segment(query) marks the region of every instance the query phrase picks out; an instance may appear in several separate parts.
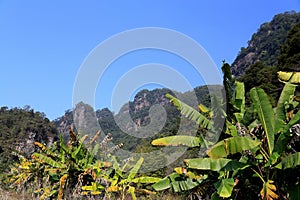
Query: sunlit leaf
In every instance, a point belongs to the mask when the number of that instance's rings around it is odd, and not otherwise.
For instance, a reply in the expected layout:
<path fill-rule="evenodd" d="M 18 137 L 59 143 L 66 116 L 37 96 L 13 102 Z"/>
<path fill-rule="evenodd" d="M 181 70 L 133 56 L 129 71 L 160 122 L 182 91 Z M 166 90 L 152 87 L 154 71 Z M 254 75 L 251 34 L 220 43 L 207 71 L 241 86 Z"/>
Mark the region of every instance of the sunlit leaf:
<path fill-rule="evenodd" d="M 179 145 L 190 147 L 196 147 L 200 146 L 201 142 L 202 142 L 200 138 L 200 137 L 189 136 L 181 135 L 178 135 L 174 136 L 170 136 L 157 139 L 153 140 L 151 143 L 152 145 L 157 146 L 181 146 Z"/>
<path fill-rule="evenodd" d="M 263 127 L 267 137 L 268 149 L 269 155 L 271 155 L 273 151 L 274 147 L 274 113 L 270 102 L 267 95 L 262 89 L 258 88 L 254 88 L 250 90 L 250 95 L 254 105 L 259 117 L 259 119 Z"/>
<path fill-rule="evenodd" d="M 295 84 L 300 84 L 300 72 L 286 72 L 281 71 L 277 72 L 279 80 L 284 81 L 282 82 L 287 82 Z"/>
<path fill-rule="evenodd" d="M 190 106 L 186 104 L 178 99 L 169 94 L 166 94 L 166 97 L 170 99 L 171 102 L 180 110 L 181 114 L 190 119 L 196 122 L 196 123 L 204 128 L 210 129 L 212 126 L 212 125 L 209 119 L 208 119 L 203 115 L 199 112 Z"/>
<path fill-rule="evenodd" d="M 155 183 L 161 180 L 161 178 L 160 178 L 145 176 L 146 177 L 141 177 L 135 178 L 130 182 L 137 183 L 147 183 L 145 184 L 151 183 Z"/>
<path fill-rule="evenodd" d="M 220 197 L 227 198 L 231 196 L 234 185 L 234 180 L 233 178 L 230 178 L 226 179 L 222 179 L 217 182 L 214 184 Z"/>
<path fill-rule="evenodd" d="M 248 166 L 248 165 L 234 160 L 223 158 L 216 159 L 208 158 L 194 158 L 192 159 L 185 159 L 184 161 L 188 168 L 203 170 L 219 171 L 221 170 L 226 171 L 230 171 L 240 169 L 242 169 Z"/>
<path fill-rule="evenodd" d="M 137 162 L 134 167 L 133 167 L 129 173 L 127 180 L 129 182 L 131 182 L 133 178 L 134 178 L 141 166 L 144 160 L 144 159 L 142 156 Z"/>
<path fill-rule="evenodd" d="M 244 152 L 243 151 L 252 149 L 258 147 L 261 143 L 261 142 L 257 140 L 254 140 L 250 137 L 244 136 L 246 137 L 242 137 L 236 136 L 238 137 L 231 137 L 223 140 L 214 145 L 212 148 L 207 150 L 207 154 L 212 158 L 222 158 L 226 157 L 231 154 L 240 153 Z"/>

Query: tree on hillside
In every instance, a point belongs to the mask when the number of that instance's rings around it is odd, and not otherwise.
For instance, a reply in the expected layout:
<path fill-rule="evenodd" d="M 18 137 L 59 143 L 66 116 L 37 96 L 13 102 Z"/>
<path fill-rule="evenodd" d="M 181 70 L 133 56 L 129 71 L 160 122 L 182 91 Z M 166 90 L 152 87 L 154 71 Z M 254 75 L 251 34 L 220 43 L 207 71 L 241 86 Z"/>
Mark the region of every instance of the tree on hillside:
<path fill-rule="evenodd" d="M 288 34 L 287 39 L 285 44 L 282 48 L 281 54 L 279 57 L 279 69 L 285 71 L 300 71 L 300 23 L 299 23 L 294 26 L 291 29 Z"/>

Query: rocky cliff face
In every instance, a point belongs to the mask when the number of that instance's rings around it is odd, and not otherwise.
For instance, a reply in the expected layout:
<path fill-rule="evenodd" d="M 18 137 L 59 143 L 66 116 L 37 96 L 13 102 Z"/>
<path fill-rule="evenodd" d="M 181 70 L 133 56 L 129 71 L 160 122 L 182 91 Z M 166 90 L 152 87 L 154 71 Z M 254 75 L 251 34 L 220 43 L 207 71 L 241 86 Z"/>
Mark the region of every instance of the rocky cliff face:
<path fill-rule="evenodd" d="M 251 39 L 248 43 L 248 47 L 242 47 L 240 52 L 235 60 L 232 64 L 232 73 L 235 77 L 239 77 L 244 74 L 247 69 L 252 65 L 260 61 L 267 66 L 274 66 L 278 64 L 278 57 L 281 51 L 282 46 L 284 45 L 289 31 L 294 25 L 300 22 L 300 13 L 293 12 L 287 12 L 283 14 L 279 14 L 274 17 L 271 22 L 267 22 L 261 25 L 257 32 L 252 35 Z"/>
<path fill-rule="evenodd" d="M 25 108 L 15 108 L 9 109 L 6 107 L 2 107 L 0 110 L 0 172 L 4 171 L 16 158 L 15 154 L 19 154 L 23 156 L 28 157 L 36 150 L 34 143 L 36 141 L 50 146 L 54 141 L 58 139 L 57 131 L 55 125 L 46 118 L 44 113 L 36 112 L 28 106 L 23 107 Z"/>

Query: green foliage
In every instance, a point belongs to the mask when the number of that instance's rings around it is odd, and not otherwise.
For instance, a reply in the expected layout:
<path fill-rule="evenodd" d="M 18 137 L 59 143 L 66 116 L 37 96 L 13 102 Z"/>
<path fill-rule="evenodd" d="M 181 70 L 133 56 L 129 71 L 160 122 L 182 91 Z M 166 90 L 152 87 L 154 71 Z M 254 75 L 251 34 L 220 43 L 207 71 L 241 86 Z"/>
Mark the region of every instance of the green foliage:
<path fill-rule="evenodd" d="M 19 165 L 17 162 L 11 169 L 10 176 L 11 187 L 24 188 L 41 199 L 53 198 L 62 199 L 68 196 L 69 197 L 75 198 L 87 195 L 109 198 L 114 198 L 113 193 L 117 192 L 116 196 L 121 196 L 123 200 L 128 192 L 134 200 L 136 198 L 134 193 L 140 189 L 138 185 L 143 184 L 152 184 L 160 180 L 159 178 L 147 177 L 136 177 L 137 173 L 143 162 L 141 157 L 127 174 L 124 167 L 131 168 L 127 162 L 121 169 L 115 158 L 111 156 L 108 152 L 110 148 L 106 148 L 107 142 L 112 139 L 110 135 L 106 135 L 100 143 L 95 145 L 100 134 L 99 132 L 88 142 L 86 142 L 87 148 L 83 143 L 87 139 L 87 135 L 80 137 L 70 128 L 70 141 L 66 144 L 61 136 L 60 143 L 56 144 L 49 148 L 38 142 L 34 144 L 40 149 L 40 153 L 34 152 L 31 159 L 27 159 L 21 156 Z M 145 194 L 152 194 L 153 192 L 145 189 L 141 189 Z M 98 150 L 101 156 L 96 159 Z M 112 149 L 120 148 L 120 145 L 118 145 Z"/>
<path fill-rule="evenodd" d="M 209 157 L 211 158 L 200 158 L 186 159 L 185 162 L 186 166 L 191 169 L 206 170 L 216 171 L 217 172 L 221 170 L 232 171 L 244 168 L 248 166 L 247 164 L 233 160 L 225 158 L 222 158 L 216 159 Z"/>
<path fill-rule="evenodd" d="M 0 110 L 0 173 L 4 173 L 9 169 L 9 165 L 18 160 L 16 156 L 11 152 L 16 152 L 19 154 L 21 154 L 27 158 L 35 151 L 35 146 L 32 142 L 36 141 L 44 143 L 48 145 L 57 140 L 57 131 L 53 123 L 50 122 L 48 118 L 46 118 L 44 113 L 36 112 L 28 106 L 24 106 L 24 109 L 19 108 L 15 108 L 9 109 L 6 107 L 1 107 Z"/>
<path fill-rule="evenodd" d="M 228 156 L 236 153 L 240 153 L 244 151 L 254 149 L 260 145 L 261 144 L 260 141 L 256 140 L 254 140 L 250 137 L 244 136 L 246 137 L 235 136 L 233 137 L 227 138 L 217 143 L 211 148 L 208 150 L 207 151 L 207 155 L 212 158 L 224 158 Z"/>
<path fill-rule="evenodd" d="M 255 108 L 258 114 L 260 122 L 262 123 L 262 126 L 266 134 L 267 138 L 269 154 L 271 155 L 273 151 L 274 147 L 274 113 L 271 105 L 269 101 L 268 102 L 268 97 L 262 89 L 258 88 L 255 88 L 251 89 L 250 94 L 252 100 Z"/>
<path fill-rule="evenodd" d="M 217 190 L 217 195 L 218 193 L 220 197 L 227 198 L 231 196 L 234 185 L 234 180 L 233 178 L 229 178 L 227 179 L 222 179 L 215 183 L 215 186 Z"/>
<path fill-rule="evenodd" d="M 152 145 L 157 146 L 179 146 L 181 145 L 189 147 L 196 147 L 200 146 L 201 143 L 203 143 L 203 141 L 201 141 L 201 138 L 197 137 L 181 135 L 176 135 L 178 136 L 170 136 L 153 140 L 151 143 Z"/>
<path fill-rule="evenodd" d="M 289 31 L 291 30 L 293 26 L 300 22 L 300 13 L 292 12 L 285 12 L 285 13 L 274 16 L 271 22 L 267 22 L 261 25 L 257 32 L 253 34 L 246 48 L 242 48 L 234 62 L 232 64 L 232 72 L 235 77 L 239 77 L 245 73 L 246 69 L 249 69 L 250 66 L 260 61 L 266 66 L 278 66 L 278 57 L 281 53 L 281 47 L 290 39 L 287 39 L 290 35 Z M 279 60 L 280 66 L 282 66 L 280 61 Z M 245 81 L 246 85 L 248 83 Z M 265 82 L 266 84 L 269 82 Z"/>
<path fill-rule="evenodd" d="M 281 54 L 279 57 L 279 62 L 280 70 L 293 72 L 298 71 L 299 71 L 300 63 L 299 64 L 300 56 L 300 23 L 298 23 L 291 28 L 288 34 L 285 44 L 282 48 Z"/>
<path fill-rule="evenodd" d="M 291 154 L 286 157 L 282 159 L 282 161 L 275 166 L 276 168 L 281 169 L 295 168 L 300 165 L 300 152 L 296 152 L 298 153 Z"/>
<path fill-rule="evenodd" d="M 208 129 L 212 127 L 210 120 L 206 118 L 206 117 L 196 110 L 190 106 L 186 104 L 178 99 L 169 94 L 167 94 L 166 97 L 169 98 L 172 103 L 180 110 L 182 115 L 183 115 L 189 119 L 190 119 L 194 121 L 198 124 L 202 126 L 203 128 L 207 128 Z"/>
<path fill-rule="evenodd" d="M 185 159 L 186 168 L 175 168 L 175 172 L 153 185 L 154 189 L 158 191 L 170 188 L 175 192 L 184 192 L 182 188 L 173 186 L 179 185 L 183 174 L 186 178 L 190 178 L 190 173 L 195 177 L 205 177 L 197 186 L 190 187 L 189 191 L 204 188 L 206 183 L 210 183 L 214 186 L 214 190 L 209 189 L 210 193 L 212 199 L 225 198 L 245 198 L 241 191 L 251 191 L 262 197 L 260 198 L 270 200 L 279 198 L 280 196 L 285 198 L 290 194 L 294 194 L 293 189 L 299 180 L 288 181 L 284 178 L 287 169 L 298 172 L 299 158 L 298 152 L 293 154 L 289 148 L 291 140 L 289 133 L 292 127 L 300 121 L 300 114 L 296 112 L 295 107 L 298 103 L 293 102 L 293 97 L 296 86 L 290 83 L 286 83 L 283 89 L 278 102 L 277 107 L 273 108 L 266 93 L 260 88 L 255 88 L 251 89 L 250 94 L 252 102 L 252 111 L 251 120 L 245 109 L 245 91 L 242 82 L 230 83 L 229 79 L 224 75 L 226 85 L 225 90 L 231 90 L 228 100 L 229 108 L 224 129 L 225 136 L 221 140 L 206 151 L 206 157 L 202 158 Z M 164 138 L 153 141 L 153 145 L 167 145 L 172 143 Z M 260 190 L 250 188 L 257 184 L 257 176 L 261 181 Z M 187 115 L 192 121 L 195 111 Z M 253 121 L 248 126 L 242 123 L 246 121 Z M 247 182 L 253 185 L 239 184 L 239 182 Z M 184 105 L 178 100 L 176 100 L 177 105 Z M 180 144 L 179 136 L 176 141 L 176 144 Z M 180 110 L 184 108 L 181 106 L 177 106 Z M 287 188 L 285 191 L 281 188 Z"/>

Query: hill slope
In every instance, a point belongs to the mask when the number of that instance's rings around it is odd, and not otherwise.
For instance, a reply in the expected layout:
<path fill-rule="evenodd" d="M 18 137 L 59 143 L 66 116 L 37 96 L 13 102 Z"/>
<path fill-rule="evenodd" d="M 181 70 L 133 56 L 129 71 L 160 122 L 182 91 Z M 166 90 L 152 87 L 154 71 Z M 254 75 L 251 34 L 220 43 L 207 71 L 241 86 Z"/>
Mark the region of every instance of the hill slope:
<path fill-rule="evenodd" d="M 300 13 L 293 12 L 287 12 L 274 16 L 271 22 L 267 22 L 262 24 L 256 33 L 253 34 L 250 40 L 247 47 L 242 47 L 240 52 L 235 60 L 232 64 L 232 73 L 235 77 L 239 77 L 244 74 L 247 69 L 252 65 L 258 62 L 262 62 L 265 66 L 276 66 L 278 63 L 278 56 L 280 55 L 282 46 L 285 44 L 288 33 L 291 28 L 295 25 L 300 22 Z"/>
<path fill-rule="evenodd" d="M 28 106 L 27 106 L 22 109 L 20 108 L 15 108 L 9 109 L 6 107 L 1 107 L 0 112 L 0 174 L 3 170 L 8 169 L 8 167 L 17 157 L 12 154 L 12 152 L 18 153 L 24 156 L 28 156 L 35 151 L 35 146 L 32 142 L 37 141 L 49 145 L 57 139 L 57 130 L 54 124 L 50 122 L 48 118 L 46 118 L 44 114 L 40 112 L 36 112 Z"/>

